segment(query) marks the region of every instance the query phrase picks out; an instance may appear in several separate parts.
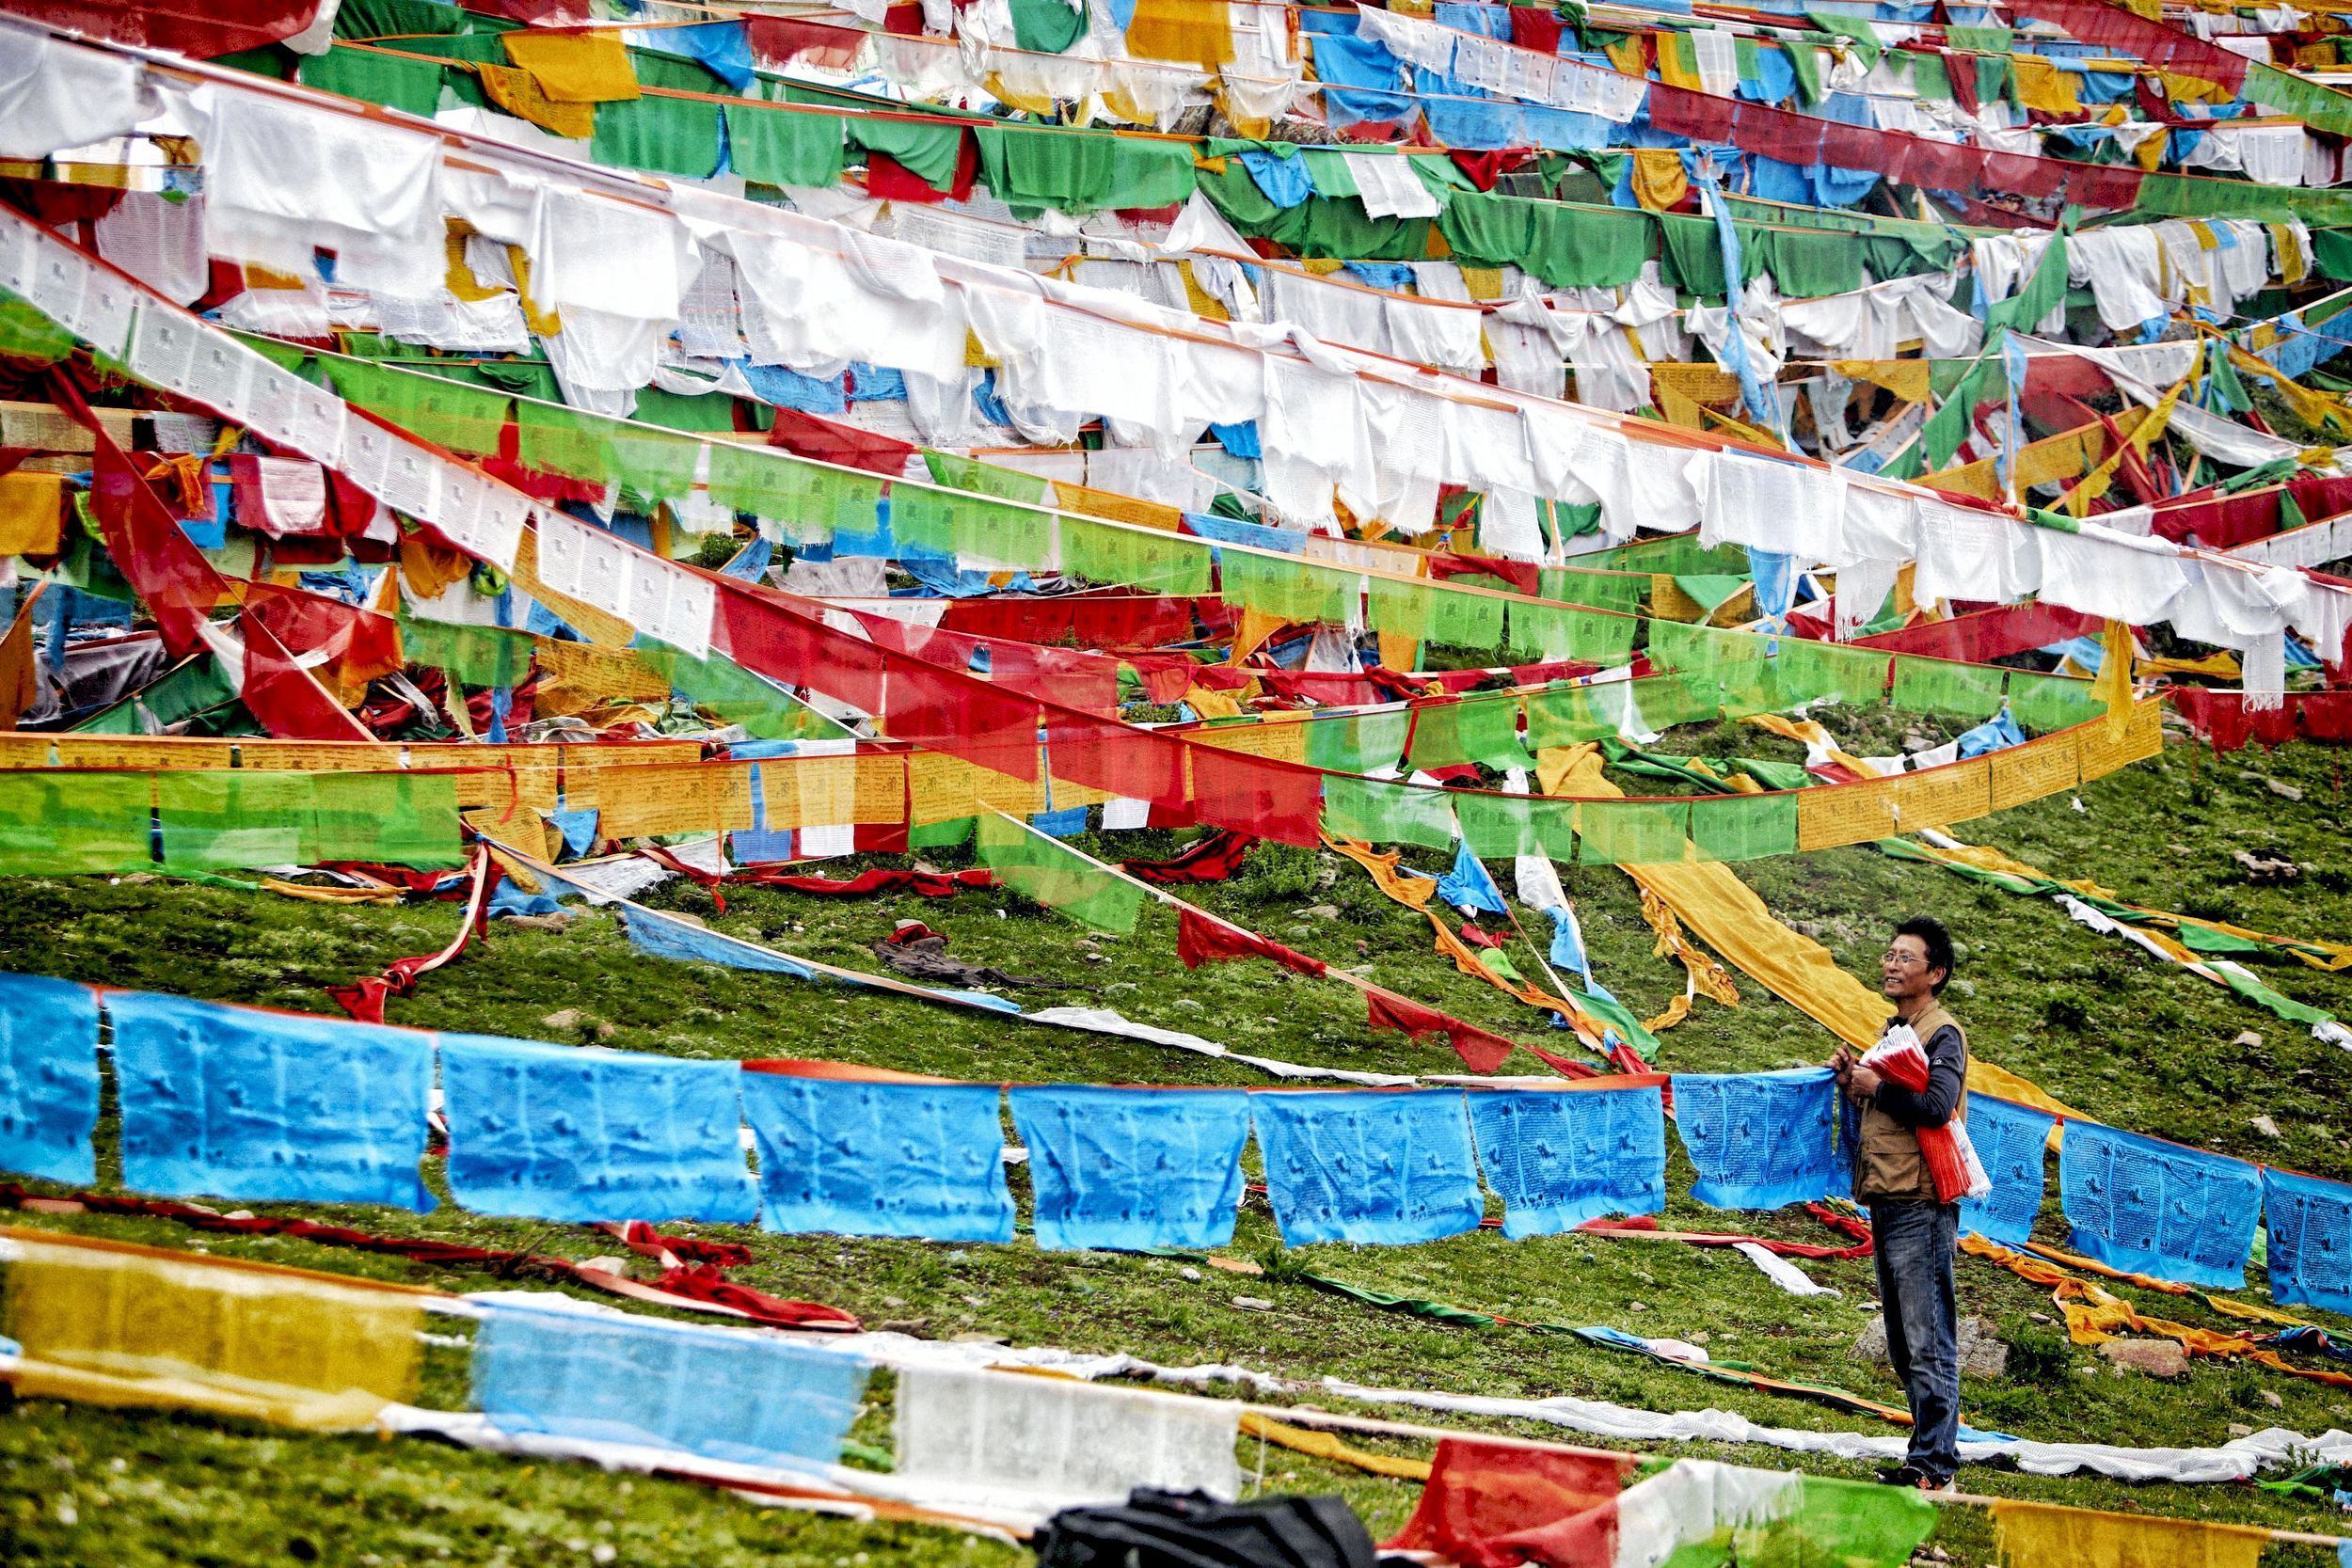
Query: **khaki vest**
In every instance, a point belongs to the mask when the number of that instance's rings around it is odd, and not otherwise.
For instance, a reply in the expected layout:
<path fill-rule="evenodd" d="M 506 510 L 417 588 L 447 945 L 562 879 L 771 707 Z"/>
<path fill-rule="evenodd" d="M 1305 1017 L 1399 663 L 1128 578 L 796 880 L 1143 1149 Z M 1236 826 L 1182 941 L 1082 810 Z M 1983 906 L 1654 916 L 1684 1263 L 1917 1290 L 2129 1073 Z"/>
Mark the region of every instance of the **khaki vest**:
<path fill-rule="evenodd" d="M 1914 1130 L 1906 1127 L 1872 1103 L 1860 1111 L 1858 1147 L 1855 1159 L 1854 1197 L 1863 1202 L 1892 1198 L 1919 1198 L 1933 1202 L 1937 1196 Z M 1960 1033 L 1964 1075 L 1967 1047 L 1964 1032 L 1939 1003 L 1933 1003 L 1911 1023 L 1923 1050 L 1937 1032 L 1947 1025 Z M 1965 1122 L 1966 1098 L 1964 1088 L 1954 1113 L 1955 1119 Z"/>

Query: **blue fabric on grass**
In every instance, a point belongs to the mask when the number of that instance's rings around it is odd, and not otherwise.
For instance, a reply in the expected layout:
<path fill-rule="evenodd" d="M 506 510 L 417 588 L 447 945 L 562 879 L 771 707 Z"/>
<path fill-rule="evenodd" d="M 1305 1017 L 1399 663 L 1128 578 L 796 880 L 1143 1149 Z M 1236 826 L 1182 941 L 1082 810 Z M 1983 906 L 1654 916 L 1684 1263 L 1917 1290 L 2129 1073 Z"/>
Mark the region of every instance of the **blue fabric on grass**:
<path fill-rule="evenodd" d="M 2202 1288 L 2242 1289 L 2262 1194 L 2260 1166 L 2089 1122 L 2071 1122 L 2063 1136 L 2059 1164 L 2061 1197 L 2074 1249 L 2111 1267 Z"/>
<path fill-rule="evenodd" d="M 961 1242 L 1011 1242 L 1016 1219 L 1003 1169 L 999 1092 L 995 1085 L 869 1083 L 745 1071 L 739 1087 L 758 1156 L 763 1227 L 771 1231 L 899 1237 Z"/>
<path fill-rule="evenodd" d="M 850 1354 L 796 1343 L 776 1335 L 660 1321 L 649 1317 L 491 1303 L 470 1354 L 471 1402 L 503 1431 L 667 1449 L 730 1463 L 803 1467 L 832 1464 L 856 1417 L 868 1365 Z"/>
<path fill-rule="evenodd" d="M 99 1015 L 97 994 L 86 986 L 46 978 L 0 974 L 0 1171 L 67 1183 L 87 1184 L 95 1180 L 92 1133 L 100 1110 L 100 1075 L 96 1053 Z"/>
<path fill-rule="evenodd" d="M 2273 1301 L 2281 1305 L 2306 1305 L 2352 1315 L 2352 1185 L 2265 1168 L 2263 1172 L 2267 1268 Z"/>
<path fill-rule="evenodd" d="M 620 912 L 623 926 L 632 944 L 642 953 L 676 961 L 708 962 L 739 969 L 783 974 L 810 981 L 818 978 L 818 972 L 786 955 L 767 950 L 716 931 L 691 926 L 656 911 L 624 908 Z"/>
<path fill-rule="evenodd" d="M 1438 879 L 1438 895 L 1447 904 L 1496 914 L 1507 913 L 1502 895 L 1491 875 L 1466 843 L 1458 844 L 1454 864 L 1451 871 Z"/>
<path fill-rule="evenodd" d="M 470 1035 L 446 1035 L 441 1041 L 445 1108 L 450 1126 L 447 1177 L 453 1198 L 479 1212 L 581 1223 L 641 1219 L 748 1223 L 756 1216 L 758 1197 L 740 1148 L 737 1063 L 693 1060 Z"/>
<path fill-rule="evenodd" d="M 1698 1202 L 1727 1209 L 1768 1209 L 1823 1198 L 1845 1190 L 1846 1175 L 1835 1146 L 1835 1079 L 1827 1068 L 1817 1068 L 1748 1074 L 1674 1074 L 1672 1080 L 1677 1131 L 1698 1174 L 1691 1194 Z"/>
<path fill-rule="evenodd" d="M 1957 739 L 1959 758 L 1967 759 L 2025 743 L 2026 737 L 2010 710 L 2005 705 L 1994 718 L 1963 733 Z"/>
<path fill-rule="evenodd" d="M 1223 1247 L 1232 1240 L 1243 1181 L 1239 1161 L 1248 1138 L 1251 1113 L 1247 1094 L 1231 1090 L 1136 1090 L 1088 1086 L 1013 1087 L 1009 1098 L 1015 1127 L 1029 1151 L 1037 1244 L 1046 1250 Z"/>
<path fill-rule="evenodd" d="M 1451 1089 L 1389 1092 L 1261 1092 L 1253 1096 L 1252 1110 L 1273 1210 L 1283 1240 L 1288 1246 L 1332 1241 L 1391 1245 L 1418 1243 L 1474 1229 L 1485 1214 L 1462 1094 Z"/>
<path fill-rule="evenodd" d="M 1584 1090 L 1471 1091 L 1468 1097 L 1478 1156 L 1487 1183 L 1504 1201 L 1502 1233 L 1507 1238 L 1565 1232 L 1599 1215 L 1658 1213 L 1664 1208 L 1666 1149 L 1661 1093 L 1656 1085 L 1630 1088 Z"/>
<path fill-rule="evenodd" d="M 432 1069 L 432 1037 L 426 1034 L 343 1021 L 277 1014 L 138 992 L 108 995 L 119 1100 L 124 1185 L 135 1190 L 175 1196 L 211 1196 L 258 1200 L 372 1203 L 427 1212 L 437 1205 L 421 1180 Z"/>
<path fill-rule="evenodd" d="M 2044 1151 L 2057 1117 L 2030 1107 L 1973 1092 L 1967 1096 L 1966 1132 L 1994 1187 L 1987 1198 L 1962 1200 L 1960 1222 L 1963 1232 L 1975 1231 L 2005 1245 L 2015 1247 L 2026 1242 L 2043 1199 L 2045 1186 Z"/>

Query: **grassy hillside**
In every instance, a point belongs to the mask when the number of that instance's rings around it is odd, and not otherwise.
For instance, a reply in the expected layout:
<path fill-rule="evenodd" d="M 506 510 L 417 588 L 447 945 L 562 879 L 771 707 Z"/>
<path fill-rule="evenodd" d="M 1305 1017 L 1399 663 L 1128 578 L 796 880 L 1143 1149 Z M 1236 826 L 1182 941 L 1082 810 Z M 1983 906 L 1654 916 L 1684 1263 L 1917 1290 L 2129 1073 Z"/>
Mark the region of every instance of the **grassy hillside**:
<path fill-rule="evenodd" d="M 1261 1279 L 1147 1257 L 768 1235 L 709 1227 L 755 1249 L 742 1282 L 938 1337 L 972 1332 L 1176 1362 L 1234 1361 L 1280 1375 L 1505 1394 L 1576 1394 L 1659 1411 L 1719 1406 L 1776 1425 L 1890 1433 L 1866 1418 L 1738 1388 L 1535 1329 L 1468 1330 L 1388 1313 L 1316 1288 L 1299 1271 L 1528 1320 L 1707 1339 L 1715 1356 L 1900 1402 L 1891 1377 L 1850 1354 L 1874 1296 L 1868 1260 L 1806 1263 L 1840 1298 L 1784 1296 L 1737 1255 L 1658 1241 L 1564 1237 L 1508 1243 L 1490 1231 L 1410 1249 L 1281 1248 L 1263 1198 L 1251 1198 L 1232 1254 L 1272 1265 Z M 463 1453 L 422 1441 L 306 1437 L 196 1418 L 27 1404 L 0 1421 L 0 1557 L 11 1561 L 738 1562 L 1010 1561 L 1003 1548 L 957 1537 L 777 1513 L 689 1486 Z M 1952 1004 L 1979 1053 L 2115 1124 L 2336 1178 L 2352 1177 L 2352 1056 L 2130 946 L 2074 926 L 2058 907 L 1855 847 L 1740 867 L 1771 908 L 1867 977 L 1895 918 L 1938 912 L 1963 943 Z M 502 927 L 391 1010 L 392 1022 L 713 1057 L 813 1055 L 975 1079 L 1263 1085 L 1252 1069 L 1176 1052 L 636 954 L 609 915 L 585 914 L 561 932 Z M 2335 752 L 2306 747 L 2221 760 L 2171 746 L 2161 760 L 1960 831 L 2063 879 L 2092 879 L 2123 897 L 2289 934 L 2341 938 L 2352 930 Z M 648 899 L 807 957 L 877 970 L 868 945 L 908 917 L 947 934 L 956 957 L 1084 989 L 1043 993 L 1299 1062 L 1380 1070 L 1457 1071 L 1452 1053 L 1368 1031 L 1356 992 L 1253 963 L 1182 970 L 1168 915 L 1149 911 L 1132 939 L 1097 939 L 1001 893 L 839 901 L 773 891 L 730 892 L 723 915 L 703 890 L 674 883 Z M 67 879 L 0 883 L 0 968 L 328 1013 L 324 987 L 443 942 L 456 907 L 338 908 L 167 880 Z M 2010 1375 L 1964 1387 L 1969 1421 L 2031 1437 L 2153 1445 L 2220 1443 L 2237 1426 L 2352 1427 L 2352 1390 L 2201 1360 L 2182 1382 L 2159 1383 L 2063 1343 L 2045 1291 L 1963 1259 L 1962 1295 L 2013 1342 Z M 1534 1012 L 1432 954 L 1426 925 L 1338 856 L 1261 846 L 1232 883 L 1184 891 L 1200 904 L 1489 1028 L 1575 1051 Z M 1664 1067 L 1697 1070 L 1777 1068 L 1820 1061 L 1833 1043 L 1820 1026 L 1743 979 L 1736 1009 L 1706 1003 L 1665 1037 Z M 2328 1531 L 2345 1515 L 2250 1487 L 2145 1487 L 1971 1468 L 1967 1490 Z M 1563 867 L 1603 982 L 1645 1017 L 1682 991 L 1681 971 L 1655 956 L 1630 881 L 1613 867 Z M 200 1237 L 161 1221 L 19 1215 L 20 1222 L 463 1290 L 512 1283 L 290 1242 Z M 615 1250 L 610 1238 L 570 1227 L 323 1207 L 254 1206 L 360 1227 L 588 1258 Z M 1417 1489 L 1268 1449 L 1266 1486 L 1343 1490 L 1380 1533 L 1402 1523 Z M 1730 1216 L 1675 1197 L 1666 1224 L 1835 1240 L 1801 1212 Z M 2352 978 L 2286 962 L 2263 973 L 2291 997 L 2352 1016 Z M 2233 850 L 2271 849 L 2315 867 L 2284 887 L 2249 886 Z M 1983 1516 L 1951 1510 L 1936 1541 L 1959 1562 L 1987 1560 Z M 1789 756 L 1749 727 L 1726 727 L 1682 749 Z M 2122 1289 L 2148 1311 L 2203 1326 L 2232 1326 L 2200 1303 Z M 460 1352 L 437 1352 L 425 1402 L 461 1401 Z M 1144 833 L 1088 846 L 1108 855 L 1165 852 L 1180 840 Z M 1679 1450 L 1787 1466 L 1781 1449 L 1687 1445 Z M 866 1436 L 886 1437 L 886 1386 L 877 1389 Z M 1685 1193 L 1691 1172 L 1676 1148 L 1670 1186 Z M 2062 1241 L 2054 1193 L 2040 1233 Z"/>

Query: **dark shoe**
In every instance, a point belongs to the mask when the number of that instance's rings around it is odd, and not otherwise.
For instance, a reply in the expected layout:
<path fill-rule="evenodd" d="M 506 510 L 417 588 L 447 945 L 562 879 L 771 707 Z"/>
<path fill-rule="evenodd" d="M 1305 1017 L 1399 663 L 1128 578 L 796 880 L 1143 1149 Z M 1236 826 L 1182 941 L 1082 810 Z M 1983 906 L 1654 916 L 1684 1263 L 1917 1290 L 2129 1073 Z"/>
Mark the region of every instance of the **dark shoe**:
<path fill-rule="evenodd" d="M 1934 1484 L 1925 1473 L 1910 1464 L 1899 1465 L 1876 1471 L 1876 1479 L 1880 1483 L 1909 1488 L 1930 1487 Z"/>

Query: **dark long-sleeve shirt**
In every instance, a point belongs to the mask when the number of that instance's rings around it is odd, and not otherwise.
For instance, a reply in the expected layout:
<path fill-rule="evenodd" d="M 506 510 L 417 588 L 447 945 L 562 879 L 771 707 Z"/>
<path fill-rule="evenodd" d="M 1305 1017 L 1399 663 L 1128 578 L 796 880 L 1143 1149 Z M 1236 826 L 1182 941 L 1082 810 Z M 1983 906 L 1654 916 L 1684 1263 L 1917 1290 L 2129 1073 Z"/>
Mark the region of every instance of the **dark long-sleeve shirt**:
<path fill-rule="evenodd" d="M 1931 1065 L 1930 1081 L 1925 1091 L 1915 1091 L 1883 1077 L 1872 1101 L 1877 1108 L 1906 1128 L 1941 1127 L 1952 1120 L 1965 1088 L 1965 1053 L 1960 1031 L 1947 1023 L 1922 1044 Z"/>

